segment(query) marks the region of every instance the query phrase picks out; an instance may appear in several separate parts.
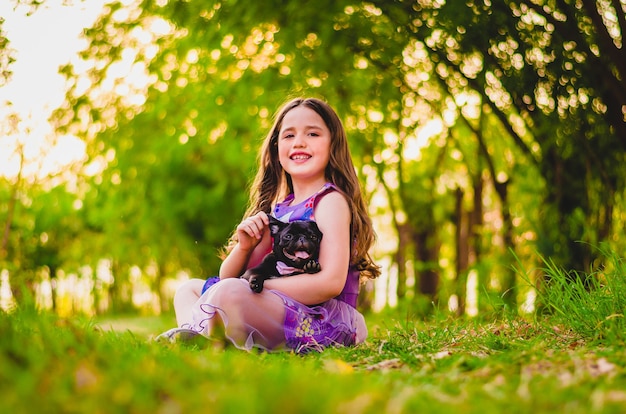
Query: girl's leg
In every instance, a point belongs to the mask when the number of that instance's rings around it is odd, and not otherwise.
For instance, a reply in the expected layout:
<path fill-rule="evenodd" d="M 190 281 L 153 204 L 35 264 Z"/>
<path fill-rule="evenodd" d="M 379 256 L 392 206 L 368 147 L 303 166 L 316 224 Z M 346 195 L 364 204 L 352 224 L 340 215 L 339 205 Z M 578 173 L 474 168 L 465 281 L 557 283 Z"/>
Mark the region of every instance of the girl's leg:
<path fill-rule="evenodd" d="M 182 284 L 176 291 L 174 298 L 174 307 L 177 323 L 179 327 L 192 322 L 192 308 L 201 295 L 202 288 L 206 280 L 198 279 L 190 279 Z"/>
<path fill-rule="evenodd" d="M 202 299 L 206 304 L 197 303 L 194 307 L 199 314 L 201 319 L 203 305 L 207 305 L 210 313 L 212 309 L 220 309 L 207 322 L 207 333 L 212 336 L 220 336 L 221 331 L 225 330 L 225 334 L 240 346 L 248 349 L 250 340 L 259 345 L 271 349 L 284 342 L 284 319 L 285 311 L 282 299 L 273 293 L 266 290 L 260 293 L 252 292 L 247 281 L 234 278 L 222 280 L 210 290 L 209 294 Z M 223 321 L 221 311 L 225 319 Z"/>

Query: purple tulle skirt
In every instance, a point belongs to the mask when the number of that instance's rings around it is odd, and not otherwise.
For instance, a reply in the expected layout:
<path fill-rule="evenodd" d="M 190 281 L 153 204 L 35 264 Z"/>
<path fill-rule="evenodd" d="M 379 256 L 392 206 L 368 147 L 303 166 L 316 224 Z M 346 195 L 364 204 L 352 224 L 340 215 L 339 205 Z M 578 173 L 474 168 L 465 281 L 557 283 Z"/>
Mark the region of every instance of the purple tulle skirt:
<path fill-rule="evenodd" d="M 192 322 L 189 327 L 205 336 L 211 336 L 217 316 L 223 323 L 226 337 L 238 348 L 249 350 L 256 348 L 267 350 L 292 350 L 301 354 L 313 351 L 320 351 L 330 346 L 351 346 L 363 342 L 367 336 L 367 330 L 363 316 L 352 306 L 338 299 L 332 299 L 319 305 L 309 306 L 299 303 L 283 293 L 273 290 L 265 290 L 259 294 L 251 291 L 247 281 L 234 278 L 210 284 L 194 306 Z"/>

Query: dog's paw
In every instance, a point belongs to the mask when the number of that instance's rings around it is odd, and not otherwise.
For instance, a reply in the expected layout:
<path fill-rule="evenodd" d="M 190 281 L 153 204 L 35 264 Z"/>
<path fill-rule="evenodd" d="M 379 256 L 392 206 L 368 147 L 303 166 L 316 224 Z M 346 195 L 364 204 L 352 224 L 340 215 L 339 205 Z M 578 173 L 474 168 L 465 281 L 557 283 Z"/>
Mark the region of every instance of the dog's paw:
<path fill-rule="evenodd" d="M 304 265 L 303 270 L 307 273 L 316 273 L 320 271 L 321 267 L 319 263 L 315 260 L 310 260 Z"/>
<path fill-rule="evenodd" d="M 263 289 L 264 281 L 265 280 L 256 276 L 251 276 L 249 279 L 249 285 L 251 290 L 256 293 L 261 293 Z"/>

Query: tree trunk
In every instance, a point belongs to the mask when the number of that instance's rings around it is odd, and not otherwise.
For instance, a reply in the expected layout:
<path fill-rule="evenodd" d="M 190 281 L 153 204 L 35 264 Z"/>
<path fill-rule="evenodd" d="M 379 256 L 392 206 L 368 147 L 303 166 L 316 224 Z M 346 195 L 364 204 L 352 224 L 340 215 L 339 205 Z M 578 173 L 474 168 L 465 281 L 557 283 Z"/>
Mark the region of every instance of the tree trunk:
<path fill-rule="evenodd" d="M 169 308 L 170 304 L 163 291 L 163 287 L 165 279 L 166 272 L 166 267 L 164 263 L 159 263 L 157 273 L 155 277 L 155 283 L 153 288 L 156 293 L 158 298 L 159 308 L 160 313 L 166 312 Z"/>
<path fill-rule="evenodd" d="M 456 229 L 455 233 L 456 249 L 456 293 L 458 302 L 458 306 L 456 312 L 458 316 L 465 314 L 467 290 L 467 273 L 469 262 L 469 230 L 470 226 L 468 222 L 468 217 L 463 208 L 463 203 L 464 193 L 461 188 L 457 188 L 455 192 L 456 203 L 455 204 Z"/>
<path fill-rule="evenodd" d="M 427 296 L 435 305 L 438 305 L 438 291 L 439 279 L 438 264 L 439 260 L 438 251 L 438 244 L 436 241 L 436 232 L 432 229 L 414 233 L 413 240 L 415 248 L 415 260 L 422 264 L 423 268 L 417 272 L 418 281 L 415 285 L 418 291 L 417 293 Z"/>
<path fill-rule="evenodd" d="M 117 263 L 116 261 L 111 261 L 111 272 L 113 276 L 113 282 L 109 288 L 109 292 L 110 304 L 109 311 L 114 314 L 127 312 L 133 310 L 132 299 L 132 290 L 129 285 L 128 276 L 124 274 L 121 267 Z"/>
<path fill-rule="evenodd" d="M 7 261 L 9 253 L 9 239 L 17 202 L 18 191 L 22 180 L 22 173 L 24 162 L 24 156 L 23 147 L 18 147 L 20 162 L 18 172 L 14 185 L 12 187 L 8 202 L 7 215 L 3 230 L 2 238 L 0 244 L 0 265 L 4 264 Z M 32 286 L 28 287 L 26 281 L 22 282 L 15 271 L 9 275 L 9 284 L 15 302 L 18 307 L 24 298 L 24 293 L 30 291 L 32 292 Z"/>
<path fill-rule="evenodd" d="M 484 182 L 482 174 L 479 174 L 474 181 L 473 188 L 473 208 L 469 215 L 469 247 L 468 267 L 480 262 L 482 254 L 482 241 L 481 234 L 483 227 L 483 198 Z M 477 305 L 479 311 L 480 309 L 481 300 L 482 293 L 488 282 L 488 275 L 478 267 L 477 269 L 478 275 L 478 284 L 479 290 L 477 293 Z"/>
<path fill-rule="evenodd" d="M 398 247 L 394 258 L 398 271 L 398 280 L 396 292 L 398 300 L 400 300 L 406 297 L 407 289 L 407 269 L 406 265 L 407 259 L 407 253 L 410 243 L 411 236 L 410 233 L 410 226 L 406 223 L 397 225 L 398 243 Z"/>
<path fill-rule="evenodd" d="M 500 183 L 496 182 L 495 186 L 501 202 L 501 212 L 503 223 L 502 233 L 505 251 L 515 251 L 515 245 L 514 241 L 512 220 L 508 203 L 508 181 Z M 516 272 L 511 267 L 507 267 L 502 278 L 502 298 L 506 306 L 513 312 L 517 312 L 517 297 Z"/>

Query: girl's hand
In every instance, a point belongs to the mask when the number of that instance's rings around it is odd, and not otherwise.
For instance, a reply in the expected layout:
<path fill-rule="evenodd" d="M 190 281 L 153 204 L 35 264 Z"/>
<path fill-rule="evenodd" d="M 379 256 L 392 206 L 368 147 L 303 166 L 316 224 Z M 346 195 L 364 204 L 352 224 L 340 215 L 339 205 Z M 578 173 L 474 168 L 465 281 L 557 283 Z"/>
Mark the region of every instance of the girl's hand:
<path fill-rule="evenodd" d="M 237 226 L 236 231 L 238 240 L 239 248 L 244 251 L 251 251 L 259 244 L 263 237 L 264 232 L 268 230 L 269 223 L 269 219 L 266 213 L 262 211 L 254 215 L 245 219 Z"/>

